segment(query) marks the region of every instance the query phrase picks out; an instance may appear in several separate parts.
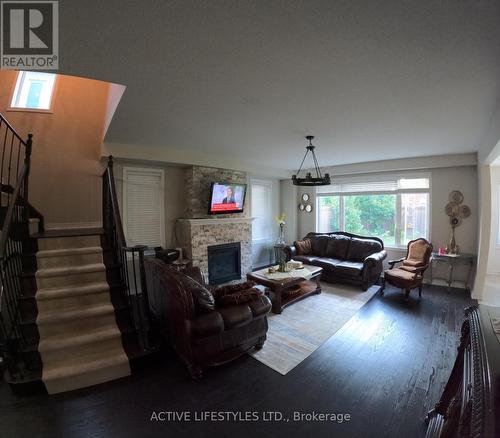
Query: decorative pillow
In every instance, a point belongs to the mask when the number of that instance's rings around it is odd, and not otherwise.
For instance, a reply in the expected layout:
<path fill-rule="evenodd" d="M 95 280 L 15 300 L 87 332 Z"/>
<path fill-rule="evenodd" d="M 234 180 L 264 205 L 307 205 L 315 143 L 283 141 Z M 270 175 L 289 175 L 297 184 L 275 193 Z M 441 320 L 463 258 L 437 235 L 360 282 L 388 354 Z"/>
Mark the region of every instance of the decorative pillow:
<path fill-rule="evenodd" d="M 311 240 L 307 238 L 306 238 L 302 240 L 298 240 L 294 242 L 294 247 L 295 245 L 297 255 L 310 255 L 312 252 Z"/>
<path fill-rule="evenodd" d="M 188 276 L 183 276 L 183 284 L 190 293 L 191 293 L 195 307 L 197 313 L 206 313 L 215 310 L 215 302 L 214 297 L 211 292 L 202 285 Z"/>
<path fill-rule="evenodd" d="M 262 291 L 256 288 L 249 288 L 251 289 L 242 290 L 224 295 L 219 296 L 218 295 L 216 299 L 218 304 L 222 306 L 243 304 L 254 300 L 260 297 L 263 293 Z"/>
<path fill-rule="evenodd" d="M 245 282 L 241 283 L 225 285 L 226 286 L 221 286 L 217 288 L 213 291 L 213 295 L 217 298 L 240 291 L 253 288 L 256 283 L 250 280 Z"/>

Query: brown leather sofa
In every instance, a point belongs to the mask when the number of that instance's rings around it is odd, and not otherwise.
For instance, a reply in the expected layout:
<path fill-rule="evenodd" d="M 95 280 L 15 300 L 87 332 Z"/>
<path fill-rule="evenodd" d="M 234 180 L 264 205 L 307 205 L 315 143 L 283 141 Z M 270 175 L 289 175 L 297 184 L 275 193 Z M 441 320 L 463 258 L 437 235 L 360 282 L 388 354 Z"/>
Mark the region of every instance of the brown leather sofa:
<path fill-rule="evenodd" d="M 268 327 L 267 316 L 271 308 L 271 303 L 261 290 L 254 288 L 254 284 L 250 282 L 209 290 L 204 285 L 198 268 L 192 268 L 184 273 L 177 270 L 157 259 L 147 258 L 145 264 L 147 287 L 152 322 L 165 340 L 172 346 L 187 366 L 192 378 L 202 378 L 204 368 L 225 363 L 238 357 L 252 348 L 262 348 L 265 341 Z"/>
<path fill-rule="evenodd" d="M 309 233 L 300 241 L 296 241 L 293 246 L 289 246 L 285 248 L 288 260 L 292 259 L 311 265 L 322 267 L 323 271 L 321 279 L 328 282 L 341 282 L 361 286 L 364 291 L 378 280 L 383 270 L 383 261 L 387 256 L 383 241 L 376 237 L 361 236 L 345 232 L 333 232 L 331 233 Z"/>

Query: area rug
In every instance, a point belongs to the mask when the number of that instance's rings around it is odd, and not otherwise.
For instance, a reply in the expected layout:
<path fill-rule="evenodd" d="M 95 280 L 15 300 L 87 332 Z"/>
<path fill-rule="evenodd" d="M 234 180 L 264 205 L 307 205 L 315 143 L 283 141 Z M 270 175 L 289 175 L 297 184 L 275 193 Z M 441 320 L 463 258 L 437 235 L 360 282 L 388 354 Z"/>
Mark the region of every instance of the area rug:
<path fill-rule="evenodd" d="M 344 285 L 330 284 L 321 282 L 322 293 L 308 297 L 285 308 L 280 315 L 270 313 L 268 317 L 269 328 L 266 341 L 262 350 L 250 352 L 251 356 L 284 376 L 309 356 L 353 317 L 360 308 L 365 304 L 380 290 L 380 286 L 374 285 L 364 292 L 358 288 Z"/>

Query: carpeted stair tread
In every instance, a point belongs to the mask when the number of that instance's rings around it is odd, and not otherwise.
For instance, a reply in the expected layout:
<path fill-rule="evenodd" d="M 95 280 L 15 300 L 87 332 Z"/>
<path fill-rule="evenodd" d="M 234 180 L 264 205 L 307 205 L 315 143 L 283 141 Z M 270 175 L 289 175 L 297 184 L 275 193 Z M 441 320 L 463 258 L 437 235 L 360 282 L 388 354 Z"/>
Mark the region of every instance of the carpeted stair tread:
<path fill-rule="evenodd" d="M 109 303 L 107 303 L 77 308 L 69 308 L 62 312 L 59 310 L 47 312 L 43 314 L 39 314 L 36 321 L 39 324 L 55 323 L 80 319 L 81 318 L 90 318 L 96 316 L 114 313 L 114 308 L 110 301 Z"/>
<path fill-rule="evenodd" d="M 36 300 L 47 300 L 80 296 L 81 295 L 87 295 L 92 294 L 99 293 L 103 291 L 109 290 L 109 285 L 106 281 L 102 282 L 89 283 L 82 286 L 64 287 L 60 287 L 39 289 L 36 293 Z"/>
<path fill-rule="evenodd" d="M 76 266 L 56 268 L 51 268 L 41 269 L 37 270 L 36 275 L 37 278 L 54 277 L 74 275 L 89 273 L 104 271 L 106 269 L 103 263 L 98 263 L 94 264 L 90 264 L 81 266 Z"/>
<path fill-rule="evenodd" d="M 121 347 L 114 350 L 107 351 L 105 356 L 101 353 L 75 357 L 58 365 L 53 365 L 45 366 L 43 370 L 43 378 L 45 381 L 53 379 L 57 379 L 73 377 L 122 364 L 128 364 L 128 358 Z"/>
<path fill-rule="evenodd" d="M 96 253 L 102 253 L 102 247 L 83 247 L 81 248 L 70 248 L 58 249 L 44 250 L 38 251 L 36 255 L 38 258 L 53 257 L 67 256 L 74 255 L 91 254 Z"/>
<path fill-rule="evenodd" d="M 121 332 L 113 321 L 113 323 L 106 327 L 100 327 L 93 330 L 82 333 L 70 334 L 62 334 L 50 336 L 39 342 L 38 350 L 46 352 L 54 350 L 73 347 L 103 341 L 117 337 L 121 337 Z"/>
<path fill-rule="evenodd" d="M 107 268 L 103 262 L 103 251 L 99 234 L 76 231 L 69 232 L 51 232 L 38 236 L 37 269 L 35 276 L 37 290 L 35 296 L 38 313 L 36 320 L 39 336 L 38 350 L 42 361 L 42 380 L 50 394 L 72 390 L 101 383 L 126 376 L 130 374 L 129 361 L 122 344 L 122 333 L 117 324 L 115 311 L 121 309 L 120 304 L 111 302 L 111 289 L 107 280 Z"/>

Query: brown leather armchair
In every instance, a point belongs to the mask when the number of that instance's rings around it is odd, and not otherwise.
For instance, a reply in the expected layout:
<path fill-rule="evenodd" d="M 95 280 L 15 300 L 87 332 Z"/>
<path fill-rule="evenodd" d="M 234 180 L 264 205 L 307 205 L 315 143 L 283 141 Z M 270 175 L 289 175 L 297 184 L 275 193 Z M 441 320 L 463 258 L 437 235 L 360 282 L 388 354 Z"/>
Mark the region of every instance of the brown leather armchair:
<path fill-rule="evenodd" d="M 429 267 L 429 263 L 433 248 L 432 244 L 423 238 L 419 238 L 408 243 L 406 257 L 396 260 L 389 261 L 390 269 L 384 272 L 384 278 L 381 293 L 383 295 L 386 283 L 388 283 L 405 290 L 405 297 L 408 298 L 411 290 L 418 287 L 419 289 L 419 297 L 421 297 L 422 289 L 423 277 L 425 270 Z M 397 268 L 393 267 L 400 262 L 401 266 Z"/>
<path fill-rule="evenodd" d="M 202 378 L 204 368 L 225 363 L 240 356 L 252 348 L 262 348 L 265 341 L 268 327 L 267 316 L 271 308 L 271 303 L 261 290 L 254 288 L 252 283 L 245 283 L 209 290 L 203 285 L 200 273 L 198 268 L 190 268 L 182 273 L 157 259 L 146 258 L 145 265 L 148 295 L 152 322 L 166 341 L 171 345 L 187 366 L 192 378 Z"/>

